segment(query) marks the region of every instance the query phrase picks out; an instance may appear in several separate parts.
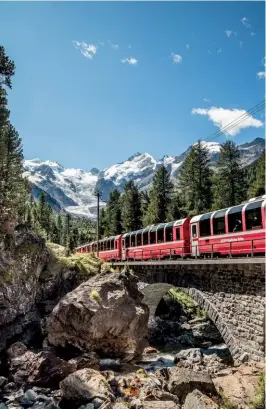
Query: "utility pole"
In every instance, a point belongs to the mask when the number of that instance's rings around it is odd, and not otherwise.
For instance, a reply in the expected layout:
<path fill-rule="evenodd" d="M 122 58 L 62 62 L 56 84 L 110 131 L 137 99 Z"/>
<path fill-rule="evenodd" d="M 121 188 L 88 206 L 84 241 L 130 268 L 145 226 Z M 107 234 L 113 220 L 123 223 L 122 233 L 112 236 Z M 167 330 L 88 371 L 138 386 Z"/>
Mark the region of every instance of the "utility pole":
<path fill-rule="evenodd" d="M 100 197 L 102 194 L 97 187 L 95 190 L 95 195 L 97 198 L 97 228 L 96 232 L 97 248 L 97 258 L 99 255 L 99 216 L 100 218 L 99 213 L 99 207 Z"/>

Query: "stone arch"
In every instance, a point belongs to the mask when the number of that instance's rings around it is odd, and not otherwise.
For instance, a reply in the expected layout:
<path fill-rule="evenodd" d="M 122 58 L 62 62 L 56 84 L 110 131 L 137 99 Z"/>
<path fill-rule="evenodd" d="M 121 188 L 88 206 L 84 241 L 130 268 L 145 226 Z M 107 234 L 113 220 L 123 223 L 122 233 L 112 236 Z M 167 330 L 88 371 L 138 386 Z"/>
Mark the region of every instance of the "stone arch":
<path fill-rule="evenodd" d="M 215 305 L 211 302 L 203 292 L 195 288 L 186 288 L 178 286 L 181 290 L 188 294 L 199 306 L 202 309 L 206 312 L 210 320 L 214 323 L 224 340 L 229 349 L 234 361 L 238 361 L 244 351 L 241 347 L 228 326 L 224 321 L 222 316 L 219 312 Z M 172 288 L 177 287 L 172 284 L 165 283 L 145 284 L 141 282 L 140 291 L 144 294 L 143 302 L 148 305 L 150 312 L 150 319 L 155 316 L 156 310 L 161 300 L 168 291 Z"/>

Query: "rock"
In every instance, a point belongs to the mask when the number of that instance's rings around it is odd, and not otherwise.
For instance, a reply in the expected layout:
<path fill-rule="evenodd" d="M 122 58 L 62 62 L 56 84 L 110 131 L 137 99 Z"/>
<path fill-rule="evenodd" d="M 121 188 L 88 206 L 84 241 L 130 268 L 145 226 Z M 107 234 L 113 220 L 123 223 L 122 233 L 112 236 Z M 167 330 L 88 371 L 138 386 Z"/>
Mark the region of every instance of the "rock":
<path fill-rule="evenodd" d="M 249 354 L 245 352 L 239 357 L 239 362 L 243 363 L 248 362 L 249 358 Z"/>
<path fill-rule="evenodd" d="M 199 341 L 210 341 L 214 342 L 219 343 L 223 342 L 223 338 L 222 338 L 220 333 L 215 326 L 209 319 L 207 322 L 203 322 L 195 324 L 194 323 L 191 327 L 193 336 Z"/>
<path fill-rule="evenodd" d="M 93 403 L 88 403 L 88 404 L 80 406 L 79 409 L 94 409 L 94 407 Z"/>
<path fill-rule="evenodd" d="M 178 409 L 181 407 L 172 401 L 160 401 L 154 400 L 156 401 L 146 401 L 142 403 L 141 408 L 142 409 Z"/>
<path fill-rule="evenodd" d="M 66 377 L 60 384 L 61 389 L 63 398 L 68 401 L 73 401 L 80 404 L 86 403 L 96 398 L 102 399 L 103 401 L 109 398 L 113 400 L 114 396 L 112 395 L 110 387 L 108 383 L 104 377 L 101 373 L 95 370 L 86 368 L 87 369 L 82 369 L 75 372 Z"/>
<path fill-rule="evenodd" d="M 103 273 L 90 279 L 65 296 L 54 309 L 47 321 L 48 340 L 51 345 L 65 347 L 68 343 L 85 351 L 96 351 L 101 355 L 130 360 L 142 352 L 147 343 L 146 339 L 149 314 L 148 307 L 142 303 L 143 296 L 137 288 L 137 278 L 131 273 Z"/>
<path fill-rule="evenodd" d="M 95 398 L 94 400 L 93 398 L 92 404 L 93 402 L 94 409 L 99 409 L 105 402 L 105 400 L 103 399 Z"/>
<path fill-rule="evenodd" d="M 37 353 L 24 348 L 20 345 L 14 344 L 8 351 L 10 367 L 10 373 L 12 376 L 15 383 L 20 384 L 28 383 L 28 385 L 32 385 L 55 388 L 58 387 L 60 381 L 76 370 L 76 365 L 65 361 L 57 357 L 52 352 L 44 351 Z"/>
<path fill-rule="evenodd" d="M 0 376 L 0 389 L 3 385 L 4 387 L 4 385 L 7 381 L 7 380 L 4 376 Z"/>
<path fill-rule="evenodd" d="M 205 395 L 200 392 L 199 390 L 195 389 L 195 390 L 187 395 L 183 407 L 182 405 L 182 409 L 219 409 L 218 405 L 211 399 Z"/>
<path fill-rule="evenodd" d="M 0 251 L 0 273 L 1 277 L 0 294 L 0 331 L 1 335 L 0 344 L 0 351 L 6 348 L 8 340 L 13 339 L 24 331 L 27 326 L 33 322 L 34 314 L 30 312 L 34 307 L 40 273 L 46 261 L 47 253 L 45 246 L 45 240 L 39 237 L 32 232 L 23 229 L 14 233 L 9 237 L 12 243 L 3 250 Z"/>
<path fill-rule="evenodd" d="M 0 402 L 0 409 L 8 409 L 4 402 Z"/>
<path fill-rule="evenodd" d="M 176 395 L 182 400 L 184 399 L 187 394 L 191 392 L 195 389 L 197 389 L 204 393 L 209 394 L 217 394 L 213 383 L 208 373 L 204 372 L 197 373 L 197 372 L 189 370 L 185 368 L 179 368 L 175 367 L 169 369 L 168 372 L 169 379 L 167 382 L 167 387 L 169 392 Z"/>
<path fill-rule="evenodd" d="M 155 348 L 150 346 L 145 348 L 144 349 L 143 354 L 149 354 L 158 353 L 158 350 Z"/>
<path fill-rule="evenodd" d="M 202 360 L 202 354 L 200 349 L 198 348 L 189 348 L 191 349 L 186 349 L 179 352 L 175 355 L 174 362 L 175 363 L 179 362 L 181 360 L 190 360 L 194 362 L 201 362 Z"/>
<path fill-rule="evenodd" d="M 28 389 L 25 393 L 24 395 L 24 399 L 29 400 L 34 402 L 35 401 L 38 399 L 38 394 L 34 391 L 32 389 Z"/>
<path fill-rule="evenodd" d="M 212 379 L 217 391 L 225 396 L 233 407 L 244 409 L 250 409 L 251 405 L 250 404 L 251 399 L 254 399 L 257 393 L 257 386 L 260 373 L 257 368 L 245 365 L 240 365 L 234 373 L 228 375 L 213 377 Z"/>
<path fill-rule="evenodd" d="M 68 361 L 69 363 L 74 364 L 76 365 L 77 369 L 90 368 L 98 370 L 100 369 L 100 359 L 98 355 L 94 352 L 89 352 L 81 355 Z"/>

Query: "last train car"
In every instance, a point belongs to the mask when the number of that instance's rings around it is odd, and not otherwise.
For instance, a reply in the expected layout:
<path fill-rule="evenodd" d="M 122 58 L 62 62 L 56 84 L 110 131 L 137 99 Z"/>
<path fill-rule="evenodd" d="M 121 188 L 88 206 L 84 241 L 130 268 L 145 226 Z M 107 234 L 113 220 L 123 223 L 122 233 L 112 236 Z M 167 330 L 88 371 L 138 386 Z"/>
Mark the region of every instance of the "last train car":
<path fill-rule="evenodd" d="M 258 198 L 251 199 L 247 202 L 242 204 L 224 209 L 195 216 L 190 220 L 191 254 L 194 257 L 230 256 L 245 255 L 259 255 L 265 254 L 265 225 L 266 221 L 265 217 L 266 197 L 265 195 Z"/>

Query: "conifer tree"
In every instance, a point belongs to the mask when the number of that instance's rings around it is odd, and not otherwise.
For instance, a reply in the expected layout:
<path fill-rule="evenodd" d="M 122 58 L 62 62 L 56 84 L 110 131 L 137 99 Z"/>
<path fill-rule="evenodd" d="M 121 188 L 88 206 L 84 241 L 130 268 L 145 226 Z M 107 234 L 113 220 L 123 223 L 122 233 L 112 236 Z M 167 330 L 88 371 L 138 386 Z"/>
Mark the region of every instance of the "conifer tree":
<path fill-rule="evenodd" d="M 150 224 L 154 224 L 166 222 L 167 220 L 168 207 L 169 207 L 171 201 L 171 197 L 173 189 L 173 185 L 170 179 L 170 175 L 166 168 L 163 165 L 156 173 L 153 180 L 151 190 L 149 195 L 150 201 L 146 215 L 144 219 L 145 226 Z"/>
<path fill-rule="evenodd" d="M 148 226 L 146 222 L 148 218 L 148 208 L 150 203 L 150 199 L 148 191 L 142 191 L 141 193 L 140 191 L 141 201 L 141 205 L 142 223 L 142 227 Z"/>
<path fill-rule="evenodd" d="M 259 196 L 265 194 L 265 149 L 261 154 L 259 158 L 256 162 L 252 167 L 250 171 L 251 174 L 249 178 L 250 188 L 249 186 L 248 195 L 250 197 L 254 197 Z"/>
<path fill-rule="evenodd" d="M 106 208 L 105 217 L 105 224 L 106 222 L 104 234 L 108 236 L 110 235 L 111 236 L 119 234 L 122 232 L 121 217 L 121 208 L 120 193 L 116 188 L 115 190 L 111 192 L 109 196 L 109 200 L 108 204 Z"/>
<path fill-rule="evenodd" d="M 56 226 L 58 234 L 58 244 L 63 245 L 63 226 L 62 219 L 60 214 L 58 214 L 56 218 Z"/>
<path fill-rule="evenodd" d="M 99 237 L 101 238 L 105 237 L 107 229 L 107 224 L 106 217 L 107 209 L 103 208 L 100 210 L 99 225 Z"/>
<path fill-rule="evenodd" d="M 185 205 L 185 210 L 189 215 L 202 213 L 209 210 L 212 204 L 211 179 L 211 175 L 212 173 L 209 167 L 210 162 L 207 149 L 204 146 L 200 140 L 196 145 L 192 146 L 190 151 L 183 163 L 180 170 L 179 179 L 179 188 L 180 196 Z"/>
<path fill-rule="evenodd" d="M 213 179 L 213 184 L 214 208 L 217 209 L 236 205 L 245 199 L 245 188 L 246 188 L 244 172 L 241 165 L 240 154 L 239 150 L 234 142 L 228 140 L 223 144 L 221 146 L 220 152 L 215 167 L 215 171 Z"/>
<path fill-rule="evenodd" d="M 184 206 L 184 204 L 182 202 L 180 196 L 180 194 L 177 190 L 173 195 L 170 202 L 169 207 L 168 205 L 167 220 L 168 222 L 181 219 L 185 217 L 186 217 L 186 213 L 183 208 Z"/>
<path fill-rule="evenodd" d="M 132 180 L 124 185 L 124 192 L 121 198 L 121 211 L 122 227 L 124 232 L 132 231 L 140 229 L 142 224 L 141 220 L 142 216 L 141 211 L 141 197 L 139 191 L 137 187 Z"/>

